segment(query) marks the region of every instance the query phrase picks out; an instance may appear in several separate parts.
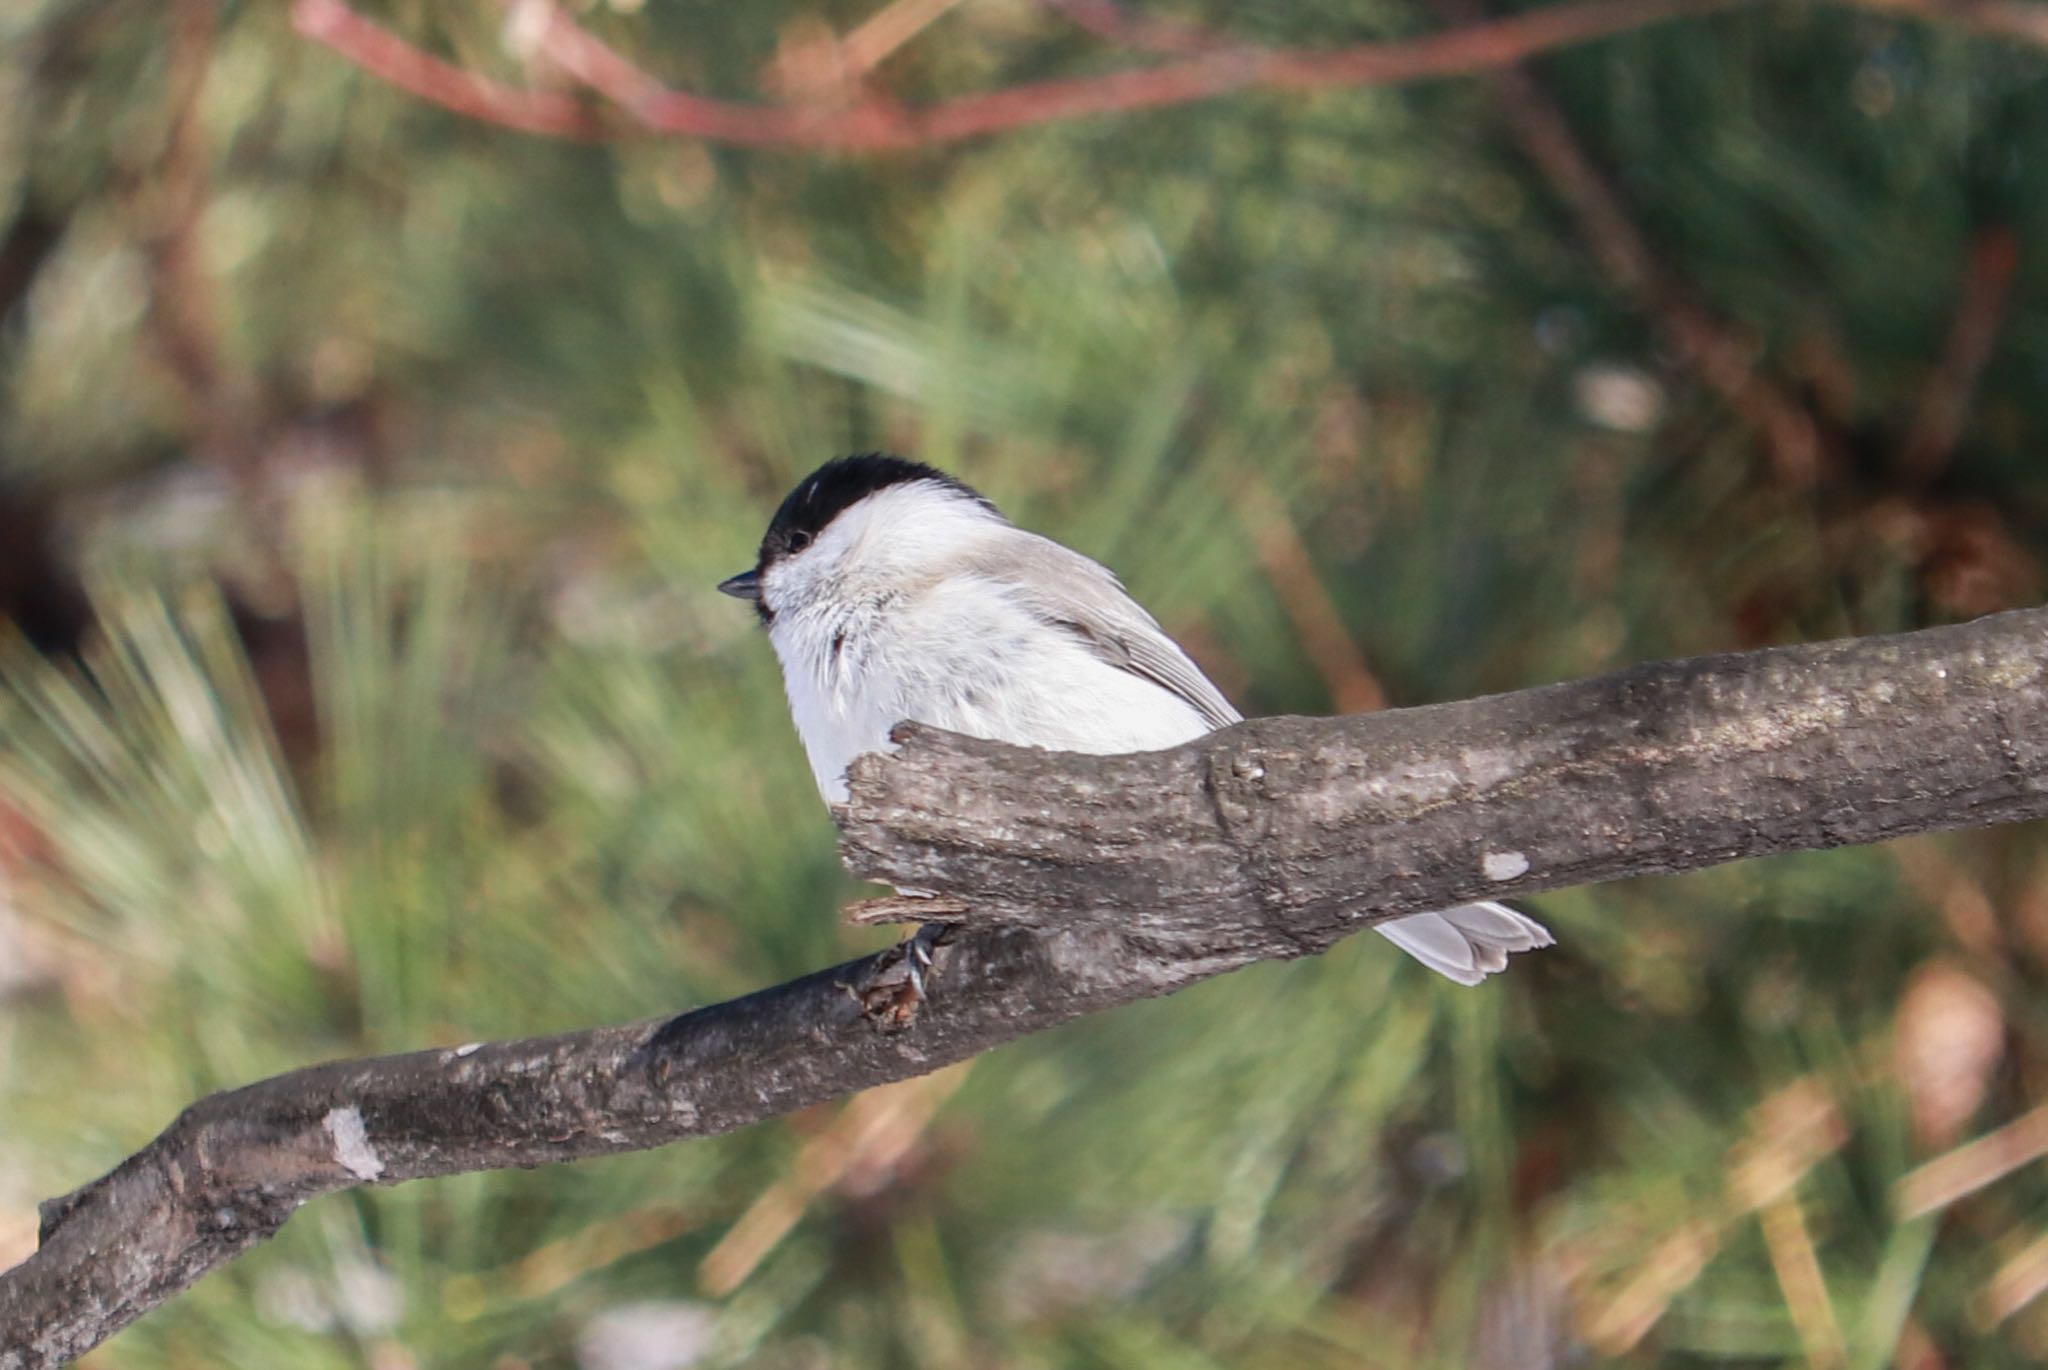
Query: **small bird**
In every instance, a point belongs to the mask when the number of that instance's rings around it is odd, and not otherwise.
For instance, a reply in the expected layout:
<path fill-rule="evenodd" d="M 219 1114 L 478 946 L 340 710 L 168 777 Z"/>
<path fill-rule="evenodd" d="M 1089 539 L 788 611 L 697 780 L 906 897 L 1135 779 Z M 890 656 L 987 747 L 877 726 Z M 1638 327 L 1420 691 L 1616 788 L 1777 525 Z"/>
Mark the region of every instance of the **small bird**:
<path fill-rule="evenodd" d="M 723 581 L 720 591 L 754 603 L 780 663 L 792 715 L 825 802 L 847 800 L 846 767 L 859 754 L 888 750 L 890 729 L 904 720 L 1001 742 L 1079 753 L 1116 754 L 1167 749 L 1240 721 L 1241 715 L 1106 567 L 1064 545 L 1012 525 L 982 494 L 932 466 L 874 452 L 829 461 L 797 485 L 780 504 L 763 539 L 756 568 Z M 1440 974 L 1467 986 L 1506 968 L 1507 955 L 1553 944 L 1545 927 L 1504 904 L 1484 902 L 1377 924 L 1376 930 Z"/>

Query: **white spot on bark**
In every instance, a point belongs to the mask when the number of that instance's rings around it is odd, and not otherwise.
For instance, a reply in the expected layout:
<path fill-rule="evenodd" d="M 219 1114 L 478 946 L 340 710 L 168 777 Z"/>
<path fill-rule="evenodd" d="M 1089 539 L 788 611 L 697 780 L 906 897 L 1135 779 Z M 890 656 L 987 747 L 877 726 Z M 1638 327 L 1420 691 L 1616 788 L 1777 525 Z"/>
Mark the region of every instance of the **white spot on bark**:
<path fill-rule="evenodd" d="M 323 1127 L 333 1140 L 336 1158 L 343 1167 L 360 1180 L 376 1180 L 384 1171 L 385 1165 L 369 1142 L 361 1112 L 354 1107 L 330 1109 L 323 1120 Z"/>
<path fill-rule="evenodd" d="M 479 1050 L 482 1044 L 473 1042 L 455 1048 L 453 1053 L 456 1058 L 465 1058 Z"/>
<path fill-rule="evenodd" d="M 1501 748 L 1467 748 L 1461 754 L 1460 761 L 1472 784 L 1483 788 L 1494 786 L 1509 778 L 1515 771 L 1515 757 L 1509 750 Z"/>
<path fill-rule="evenodd" d="M 1520 851 L 1504 852 L 1487 852 L 1482 855 L 1481 862 L 1482 873 L 1490 880 L 1497 881 L 1513 880 L 1527 873 L 1530 868 L 1530 860 Z"/>

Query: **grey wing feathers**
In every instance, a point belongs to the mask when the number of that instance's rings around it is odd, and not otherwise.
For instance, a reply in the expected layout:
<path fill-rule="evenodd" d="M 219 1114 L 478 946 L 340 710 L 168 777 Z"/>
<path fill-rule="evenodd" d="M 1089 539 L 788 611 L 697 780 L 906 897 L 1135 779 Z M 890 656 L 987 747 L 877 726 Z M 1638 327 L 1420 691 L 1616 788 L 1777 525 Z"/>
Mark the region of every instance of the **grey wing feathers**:
<path fill-rule="evenodd" d="M 1000 557 L 977 558 L 976 571 L 1011 587 L 1047 623 L 1074 633 L 1105 661 L 1166 689 L 1194 709 L 1212 730 L 1241 721 L 1241 715 L 1146 611 L 1129 596 L 1112 572 L 1093 560 L 1058 543 L 1016 529 L 1003 543 Z"/>
<path fill-rule="evenodd" d="M 1481 902 L 1439 912 L 1416 915 L 1375 925 L 1378 932 L 1435 971 L 1462 985 L 1478 985 L 1486 976 L 1506 969 L 1508 955 L 1554 945 L 1554 938 L 1542 924 L 1508 906 L 1494 902 Z"/>

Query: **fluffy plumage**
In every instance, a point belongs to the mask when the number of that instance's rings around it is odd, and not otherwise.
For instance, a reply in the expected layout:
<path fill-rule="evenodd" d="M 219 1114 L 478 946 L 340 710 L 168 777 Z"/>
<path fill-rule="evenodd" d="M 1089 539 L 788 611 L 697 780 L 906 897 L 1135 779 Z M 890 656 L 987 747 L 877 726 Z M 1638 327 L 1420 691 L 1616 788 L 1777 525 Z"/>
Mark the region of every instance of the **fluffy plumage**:
<path fill-rule="evenodd" d="M 791 711 L 821 792 L 829 804 L 846 799 L 845 767 L 857 755 L 889 748 L 888 730 L 906 719 L 974 736 L 1062 751 L 1113 754 L 1170 748 L 1241 719 L 1236 710 L 1106 568 L 1079 553 L 1008 523 L 988 500 L 953 478 L 921 464 L 872 453 L 828 463 L 790 492 L 771 523 L 756 568 L 720 587 L 756 602 L 781 666 Z M 1467 985 L 1505 967 L 1507 954 L 1552 944 L 1544 927 L 1503 904 L 1482 903 L 1380 925 L 1378 931 L 1439 973 Z"/>

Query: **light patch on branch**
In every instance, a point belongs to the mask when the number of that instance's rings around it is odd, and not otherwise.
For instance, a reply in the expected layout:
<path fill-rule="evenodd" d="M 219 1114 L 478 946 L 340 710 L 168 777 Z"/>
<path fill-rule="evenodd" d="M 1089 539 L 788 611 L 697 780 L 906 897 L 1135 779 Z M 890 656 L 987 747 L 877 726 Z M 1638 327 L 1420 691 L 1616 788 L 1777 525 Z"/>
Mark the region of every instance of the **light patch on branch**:
<path fill-rule="evenodd" d="M 384 1163 L 370 1143 L 360 1109 L 349 1107 L 330 1110 L 323 1120 L 323 1128 L 333 1140 L 335 1156 L 342 1166 L 358 1179 L 366 1182 L 378 1179 L 385 1171 Z"/>
<path fill-rule="evenodd" d="M 1488 880 L 1503 882 L 1516 879 L 1529 872 L 1530 862 L 1526 855 L 1518 851 L 1488 851 L 1482 856 L 1481 863 L 1482 872 Z"/>

